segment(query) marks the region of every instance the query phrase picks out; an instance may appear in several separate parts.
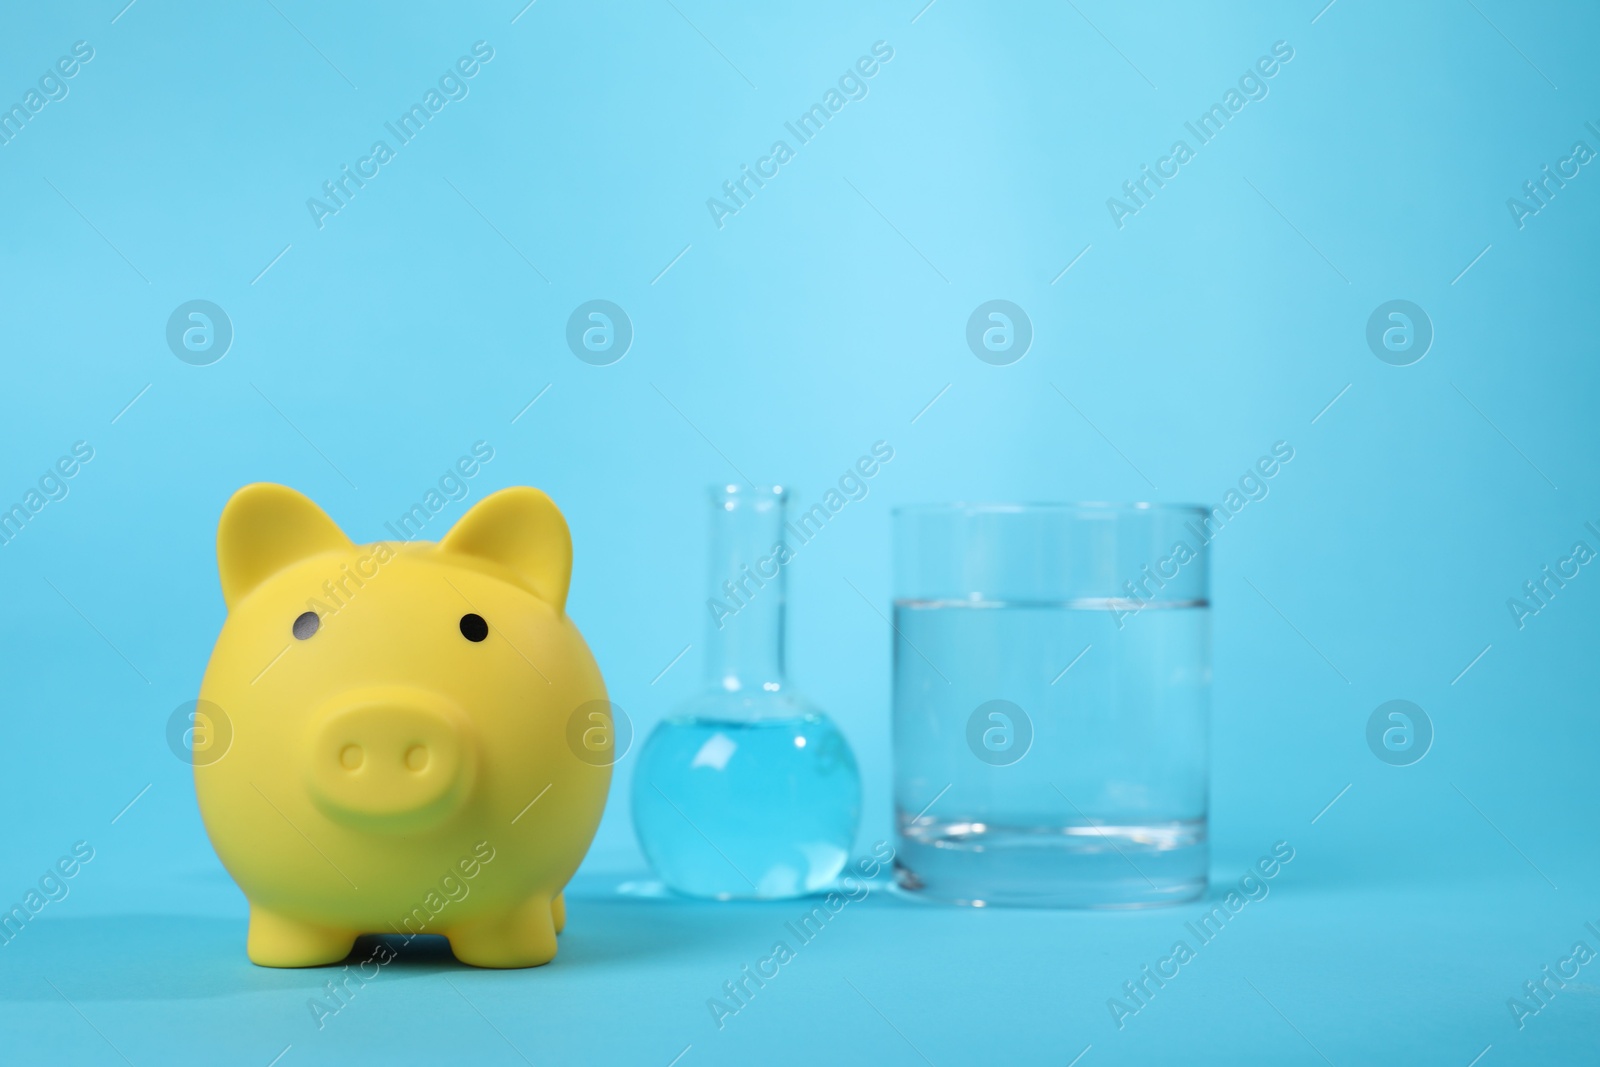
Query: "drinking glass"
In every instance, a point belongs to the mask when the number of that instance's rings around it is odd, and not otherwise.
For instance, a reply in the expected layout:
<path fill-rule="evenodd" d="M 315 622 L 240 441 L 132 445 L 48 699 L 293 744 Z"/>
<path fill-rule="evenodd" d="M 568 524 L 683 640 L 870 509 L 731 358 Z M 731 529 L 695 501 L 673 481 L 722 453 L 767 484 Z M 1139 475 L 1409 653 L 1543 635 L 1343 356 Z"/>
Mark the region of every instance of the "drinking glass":
<path fill-rule="evenodd" d="M 1210 664 L 1208 545 L 1214 530 L 1203 507 L 1145 504 L 945 505 L 899 508 L 894 514 L 894 638 L 893 733 L 898 885 L 928 899 L 978 906 L 1130 907 L 1195 899 L 1207 883 L 1208 703 Z"/>

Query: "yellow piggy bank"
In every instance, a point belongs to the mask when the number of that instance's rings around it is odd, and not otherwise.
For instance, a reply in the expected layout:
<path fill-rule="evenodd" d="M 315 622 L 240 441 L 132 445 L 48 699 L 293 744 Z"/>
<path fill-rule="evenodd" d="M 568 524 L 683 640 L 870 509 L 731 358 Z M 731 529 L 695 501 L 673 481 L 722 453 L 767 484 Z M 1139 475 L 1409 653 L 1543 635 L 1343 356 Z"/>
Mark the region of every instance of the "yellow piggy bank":
<path fill-rule="evenodd" d="M 499 491 L 472 507 L 440 541 L 356 545 L 310 500 L 287 487 L 262 483 L 244 487 L 225 506 L 218 532 L 218 564 L 228 614 L 205 673 L 199 705 L 214 721 L 204 743 L 223 749 L 194 755 L 196 792 L 208 834 L 222 862 L 250 902 L 247 955 L 260 966 L 296 967 L 340 962 L 362 933 L 443 933 L 459 960 L 482 967 L 530 967 L 551 961 L 565 916 L 562 891 L 588 849 L 601 817 L 610 781 L 611 720 L 603 680 L 590 651 L 564 610 L 572 567 L 571 536 L 562 515 L 544 493 L 526 486 Z"/>

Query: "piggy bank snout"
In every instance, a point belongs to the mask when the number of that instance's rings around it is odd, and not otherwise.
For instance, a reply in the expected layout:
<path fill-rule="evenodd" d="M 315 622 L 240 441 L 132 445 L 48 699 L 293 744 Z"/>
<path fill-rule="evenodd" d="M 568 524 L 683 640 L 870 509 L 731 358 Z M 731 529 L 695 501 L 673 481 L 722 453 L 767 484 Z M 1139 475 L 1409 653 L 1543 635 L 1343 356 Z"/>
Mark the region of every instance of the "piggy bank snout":
<path fill-rule="evenodd" d="M 397 693 L 355 698 L 323 711 L 313 721 L 307 743 L 308 773 L 310 792 L 327 814 L 338 820 L 381 828 L 408 829 L 443 816 L 463 800 L 470 789 L 476 766 L 476 745 L 469 719 L 442 702 L 422 694 Z"/>

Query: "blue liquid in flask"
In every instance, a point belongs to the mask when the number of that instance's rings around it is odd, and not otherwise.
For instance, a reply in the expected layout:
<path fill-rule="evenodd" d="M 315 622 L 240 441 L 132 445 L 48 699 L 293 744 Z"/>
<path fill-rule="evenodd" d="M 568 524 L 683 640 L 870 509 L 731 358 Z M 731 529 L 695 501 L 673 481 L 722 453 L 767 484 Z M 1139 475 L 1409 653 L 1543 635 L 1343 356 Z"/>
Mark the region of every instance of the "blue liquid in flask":
<path fill-rule="evenodd" d="M 839 731 L 824 714 L 741 721 L 677 715 L 659 724 L 642 750 L 634 784 L 634 821 L 647 857 L 664 882 L 681 893 L 721 899 L 794 897 L 823 889 L 836 878 L 848 860 L 859 817 L 860 780 L 853 754 Z"/>

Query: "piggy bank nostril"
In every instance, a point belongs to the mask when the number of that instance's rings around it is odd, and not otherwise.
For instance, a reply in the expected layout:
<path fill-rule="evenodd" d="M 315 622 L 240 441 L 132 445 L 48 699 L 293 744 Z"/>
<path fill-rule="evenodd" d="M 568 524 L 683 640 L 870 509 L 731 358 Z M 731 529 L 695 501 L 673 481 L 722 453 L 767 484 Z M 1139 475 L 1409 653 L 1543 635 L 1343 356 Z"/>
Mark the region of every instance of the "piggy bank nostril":
<path fill-rule="evenodd" d="M 346 770 L 353 771 L 360 767 L 364 758 L 363 750 L 358 744 L 346 744 L 339 753 L 339 762 Z"/>
<path fill-rule="evenodd" d="M 404 759 L 405 767 L 414 772 L 420 772 L 427 768 L 430 757 L 427 747 L 423 745 L 413 745 L 405 752 Z"/>

